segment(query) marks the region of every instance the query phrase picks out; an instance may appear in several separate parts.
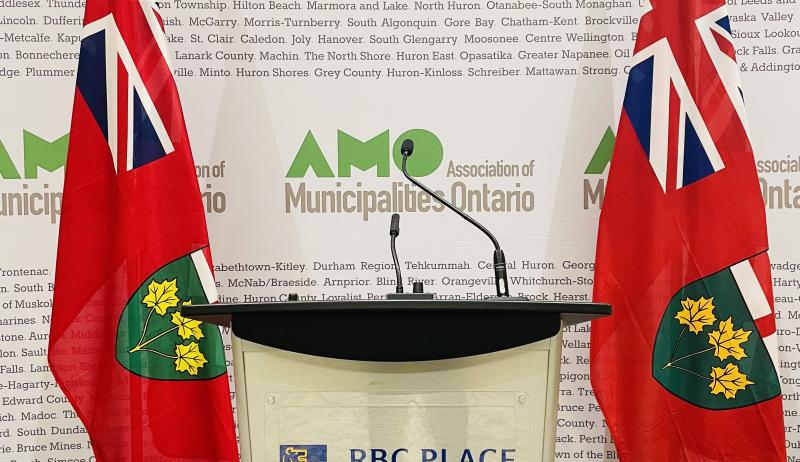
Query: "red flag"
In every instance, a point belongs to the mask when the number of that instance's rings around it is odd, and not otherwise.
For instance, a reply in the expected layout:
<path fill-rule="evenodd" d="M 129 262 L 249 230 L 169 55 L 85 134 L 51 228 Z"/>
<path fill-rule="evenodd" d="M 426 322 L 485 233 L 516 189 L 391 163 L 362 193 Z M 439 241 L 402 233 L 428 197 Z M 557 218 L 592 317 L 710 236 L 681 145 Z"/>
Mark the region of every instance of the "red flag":
<path fill-rule="evenodd" d="M 749 138 L 729 19 L 724 0 L 651 0 L 652 8 L 641 20 L 600 221 L 594 300 L 612 304 L 613 316 L 593 322 L 591 338 L 591 380 L 622 461 L 786 461 L 775 326 L 764 209 Z"/>
<path fill-rule="evenodd" d="M 64 189 L 48 361 L 57 381 L 87 429 L 98 461 L 233 461 L 238 459 L 224 352 L 219 328 L 182 317 L 181 306 L 216 301 L 204 212 L 177 90 L 167 58 L 163 23 L 153 0 L 87 0 Z"/>

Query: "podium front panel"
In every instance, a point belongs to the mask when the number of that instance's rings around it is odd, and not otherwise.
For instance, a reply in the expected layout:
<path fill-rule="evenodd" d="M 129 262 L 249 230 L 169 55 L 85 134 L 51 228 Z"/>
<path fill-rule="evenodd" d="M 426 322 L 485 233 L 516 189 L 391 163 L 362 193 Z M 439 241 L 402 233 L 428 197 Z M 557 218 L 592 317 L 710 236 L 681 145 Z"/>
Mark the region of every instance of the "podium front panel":
<path fill-rule="evenodd" d="M 463 358 L 433 361 L 388 363 L 332 359 L 289 352 L 234 338 L 239 421 L 243 461 L 297 460 L 304 454 L 308 462 L 371 462 L 380 460 L 441 462 L 471 460 L 488 462 L 553 461 L 556 401 L 561 345 L 561 334 L 550 339 L 499 352 Z"/>
<path fill-rule="evenodd" d="M 462 461 L 463 447 L 473 452 L 475 460 L 488 449 L 485 455 L 494 454 L 498 457 L 487 457 L 486 460 L 501 460 L 502 451 L 506 451 L 506 459 L 530 460 L 531 407 L 536 405 L 524 394 L 511 392 L 471 391 L 418 392 L 408 391 L 368 392 L 298 392 L 268 393 L 264 413 L 264 452 L 259 459 L 268 460 L 276 455 L 276 447 L 324 446 L 329 460 L 369 459 L 372 454 L 404 454 L 402 459 L 416 461 L 425 459 Z M 260 453 L 259 448 L 253 458 Z"/>

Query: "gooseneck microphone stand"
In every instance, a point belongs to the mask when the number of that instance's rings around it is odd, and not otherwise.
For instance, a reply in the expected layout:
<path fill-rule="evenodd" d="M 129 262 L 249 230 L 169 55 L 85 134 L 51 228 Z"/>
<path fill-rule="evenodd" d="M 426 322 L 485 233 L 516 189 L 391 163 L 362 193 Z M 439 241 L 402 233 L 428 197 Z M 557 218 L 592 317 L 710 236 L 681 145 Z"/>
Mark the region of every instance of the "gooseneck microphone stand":
<path fill-rule="evenodd" d="M 504 253 L 500 246 L 498 241 L 490 231 L 474 219 L 451 204 L 414 178 L 408 174 L 407 167 L 407 160 L 413 152 L 413 141 L 406 139 L 401 146 L 402 164 L 401 168 L 404 175 L 409 181 L 470 223 L 483 232 L 491 241 L 495 248 L 493 259 L 493 267 L 495 275 L 495 281 L 497 297 L 509 297 L 509 289 L 506 268 L 506 262 Z"/>

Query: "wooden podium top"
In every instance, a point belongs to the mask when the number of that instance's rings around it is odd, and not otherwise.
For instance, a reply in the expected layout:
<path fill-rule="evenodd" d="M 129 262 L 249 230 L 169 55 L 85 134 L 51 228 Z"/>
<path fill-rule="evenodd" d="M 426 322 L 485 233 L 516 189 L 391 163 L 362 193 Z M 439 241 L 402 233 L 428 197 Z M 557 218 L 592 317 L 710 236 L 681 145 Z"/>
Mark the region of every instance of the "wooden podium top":
<path fill-rule="evenodd" d="M 517 347 L 555 336 L 563 325 L 567 326 L 611 314 L 611 307 L 606 304 L 535 302 L 524 300 L 503 298 L 479 300 L 408 300 L 298 301 L 246 304 L 219 304 L 186 306 L 182 308 L 183 316 L 231 327 L 234 335 L 245 340 L 289 351 L 332 358 L 373 361 L 417 361 L 454 358 L 487 353 Z"/>

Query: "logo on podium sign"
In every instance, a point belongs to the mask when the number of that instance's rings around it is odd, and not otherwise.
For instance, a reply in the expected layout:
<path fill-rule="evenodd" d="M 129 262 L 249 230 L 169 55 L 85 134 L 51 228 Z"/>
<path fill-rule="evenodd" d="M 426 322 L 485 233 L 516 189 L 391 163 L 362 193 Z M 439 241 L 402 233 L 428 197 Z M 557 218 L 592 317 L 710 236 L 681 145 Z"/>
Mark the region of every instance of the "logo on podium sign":
<path fill-rule="evenodd" d="M 280 462 L 327 462 L 327 445 L 280 445 Z"/>

